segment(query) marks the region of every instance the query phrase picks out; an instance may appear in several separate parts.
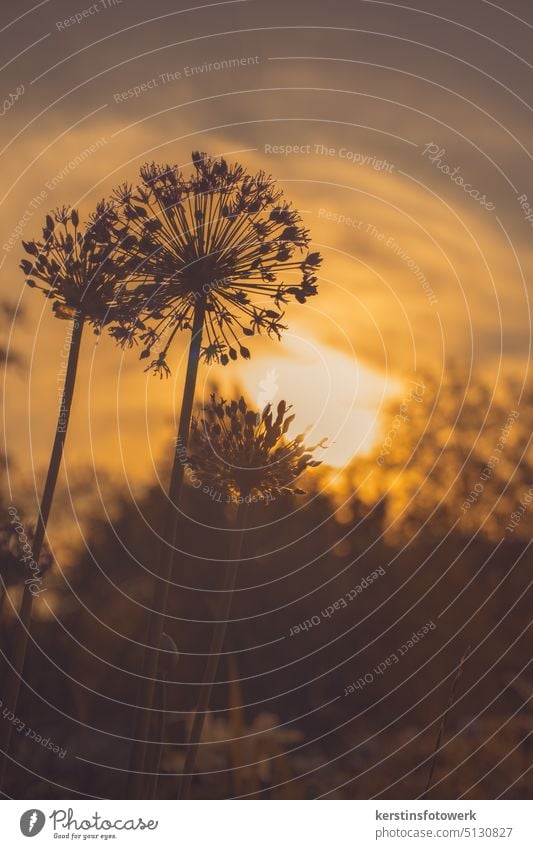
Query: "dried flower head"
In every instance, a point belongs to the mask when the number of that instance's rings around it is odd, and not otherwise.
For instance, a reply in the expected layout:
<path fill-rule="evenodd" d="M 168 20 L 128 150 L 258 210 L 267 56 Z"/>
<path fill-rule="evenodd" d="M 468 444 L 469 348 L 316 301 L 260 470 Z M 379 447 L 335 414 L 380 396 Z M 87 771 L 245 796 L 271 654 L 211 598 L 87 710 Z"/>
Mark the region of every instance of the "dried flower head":
<path fill-rule="evenodd" d="M 212 395 L 210 403 L 203 407 L 203 416 L 193 419 L 189 447 L 190 454 L 189 461 L 202 483 L 221 491 L 231 498 L 246 497 L 269 500 L 284 493 L 303 494 L 303 490 L 294 486 L 298 478 L 307 468 L 320 465 L 320 461 L 314 460 L 312 453 L 318 446 L 306 448 L 302 433 L 290 440 L 285 436 L 295 417 L 284 401 L 279 402 L 275 416 L 269 403 L 261 413 L 248 408 L 245 400 L 227 402 Z"/>
<path fill-rule="evenodd" d="M 205 309 L 205 344 L 202 353 L 206 360 L 226 364 L 240 355 L 249 359 L 250 353 L 240 340 L 263 331 L 279 339 L 283 328 L 283 305 L 292 297 L 302 304 L 317 292 L 315 272 L 321 261 L 320 253 L 308 253 L 309 236 L 297 211 L 283 200 L 283 193 L 263 171 L 252 177 L 239 164 L 229 165 L 223 158 L 212 158 L 203 153 L 193 153 L 194 173 L 186 178 L 177 166 L 150 164 L 141 169 L 142 185 L 134 189 L 126 184 L 116 190 L 114 196 L 124 228 L 136 242 L 139 309 L 149 328 L 142 337 L 146 347 L 141 356 L 149 357 L 156 346 L 159 355 L 151 364 L 156 370 L 168 372 L 165 359 L 173 338 L 179 330 L 192 328 L 193 311 L 198 307 Z"/>
<path fill-rule="evenodd" d="M 131 339 L 131 332 L 135 325 L 135 313 L 128 304 L 129 298 L 125 288 L 132 261 L 126 254 L 125 250 L 116 251 L 117 233 L 117 217 L 111 205 L 101 201 L 85 227 L 80 228 L 78 211 L 67 208 L 57 209 L 53 215 L 47 215 L 42 240 L 21 243 L 31 260 L 23 259 L 19 265 L 27 276 L 27 284 L 43 291 L 46 297 L 54 299 L 53 310 L 58 318 L 68 319 L 80 315 L 94 326 L 97 333 L 102 325 L 117 321 L 117 326 L 111 332 L 120 339 Z M 122 246 L 127 248 L 127 240 Z"/>

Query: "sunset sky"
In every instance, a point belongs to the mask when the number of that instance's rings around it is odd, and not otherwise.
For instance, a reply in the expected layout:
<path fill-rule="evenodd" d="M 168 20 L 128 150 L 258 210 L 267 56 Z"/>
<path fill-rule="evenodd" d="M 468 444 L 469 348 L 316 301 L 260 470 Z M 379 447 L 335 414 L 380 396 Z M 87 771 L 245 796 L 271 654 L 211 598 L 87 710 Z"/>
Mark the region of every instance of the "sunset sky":
<path fill-rule="evenodd" d="M 151 159 L 190 167 L 191 151 L 198 148 L 273 174 L 302 213 L 316 249 L 323 253 L 319 296 L 304 306 L 292 303 L 286 314 L 289 330 L 281 343 L 252 339 L 252 359 L 233 368 L 203 367 L 198 389 L 243 387 L 253 403 L 285 397 L 296 406 L 298 428 L 313 426 L 313 437 L 331 437 L 329 462 L 339 467 L 377 441 L 383 405 L 425 370 L 441 373 L 452 364 L 481 370 L 496 387 L 509 370 L 527 379 L 531 337 L 532 221 L 526 220 L 533 202 L 531 113 L 524 99 L 524 69 L 529 67 L 531 26 L 520 21 L 529 3 L 506 0 L 505 9 L 487 0 L 417 2 L 417 6 L 370 0 L 304 4 L 248 0 L 196 4 L 192 10 L 169 0 L 42 3 L 10 2 L 3 4 L 5 20 L 14 19 L 2 29 L 4 97 L 15 96 L 2 116 L 2 297 L 21 306 L 7 344 L 25 356 L 26 370 L 10 369 L 6 386 L 5 454 L 28 474 L 27 456 L 37 468 L 45 462 L 55 422 L 58 372 L 68 325 L 53 318 L 46 301 L 23 285 L 20 240 L 38 236 L 47 211 L 67 203 L 86 211 L 120 181 L 136 182 L 139 165 Z M 108 338 L 97 341 L 87 331 L 67 460 L 105 468 L 135 483 L 151 478 L 171 437 L 181 383 L 186 339 L 173 350 L 173 377 L 164 382 L 144 372 L 135 350 L 116 351 Z M 95 151 L 74 162 L 91 144 Z"/>

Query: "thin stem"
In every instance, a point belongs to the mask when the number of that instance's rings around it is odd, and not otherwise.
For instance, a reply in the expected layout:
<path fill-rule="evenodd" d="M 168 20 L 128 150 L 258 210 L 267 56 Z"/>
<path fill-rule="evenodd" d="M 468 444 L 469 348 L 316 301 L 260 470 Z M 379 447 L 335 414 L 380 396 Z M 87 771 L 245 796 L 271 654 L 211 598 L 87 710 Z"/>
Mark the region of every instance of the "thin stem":
<path fill-rule="evenodd" d="M 239 506 L 230 551 L 229 559 L 226 570 L 221 609 L 213 634 L 206 669 L 189 739 L 179 794 L 179 799 L 186 799 L 189 793 L 202 732 L 223 645 L 243 546 L 248 508 L 248 502 L 243 501 Z"/>
<path fill-rule="evenodd" d="M 72 333 L 66 373 L 53 445 L 32 546 L 32 555 L 34 563 L 38 565 L 44 540 L 64 448 L 73 397 L 83 326 L 83 316 L 77 315 L 72 324 Z M 14 627 L 11 661 L 7 658 L 2 690 L 3 712 L 4 717 L 16 711 L 26 652 L 29 639 L 29 628 L 31 619 L 33 596 L 29 585 L 25 584 L 21 604 Z M 3 786 L 8 760 L 8 752 L 14 723 L 5 718 L 0 723 L 0 790 Z"/>
<path fill-rule="evenodd" d="M 7 654 L 7 639 L 3 638 L 3 634 L 1 629 L 1 625 L 5 620 L 4 608 L 6 604 L 7 586 L 2 580 L 2 584 L 0 588 L 0 693 L 2 690 L 3 678 L 6 665 L 5 661 L 5 657 Z"/>
<path fill-rule="evenodd" d="M 145 687 L 145 704 L 141 705 L 142 690 L 138 702 L 133 734 L 134 740 L 130 764 L 130 779 L 128 783 L 128 798 L 141 798 L 144 765 L 146 760 L 151 709 L 153 704 L 159 654 L 155 647 L 160 646 L 167 606 L 169 583 L 174 565 L 179 519 L 179 504 L 183 483 L 185 466 L 183 453 L 187 448 L 200 354 L 205 314 L 205 305 L 203 300 L 196 302 L 189 352 L 186 376 L 171 477 L 165 523 L 165 530 L 161 546 L 158 577 L 156 581 L 144 652 L 142 671 Z"/>
<path fill-rule="evenodd" d="M 155 738 L 158 742 L 153 744 L 148 757 L 148 764 L 147 791 L 146 795 L 148 799 L 157 799 L 157 794 L 158 782 L 161 765 L 161 758 L 165 735 L 166 723 L 167 689 L 167 681 L 165 676 L 164 680 L 159 681 L 156 686 L 155 697 L 155 705 L 159 711 L 155 720 Z"/>
<path fill-rule="evenodd" d="M 179 654 L 174 642 L 167 634 L 163 633 L 160 649 L 158 671 L 158 678 L 156 682 L 154 704 L 156 711 L 152 723 L 154 727 L 154 738 L 155 742 L 151 744 L 147 757 L 145 773 L 147 773 L 146 784 L 146 799 L 156 799 L 162 752 L 165 740 L 166 723 L 168 675 L 177 665 Z"/>
<path fill-rule="evenodd" d="M 470 645 L 462 657 L 453 680 L 447 707 L 441 721 L 430 764 L 430 768 L 425 789 L 420 798 L 425 798 L 430 789 L 439 751 L 444 734 L 447 721 L 448 715 L 454 703 L 457 686 L 462 673 L 464 664 L 470 652 Z"/>

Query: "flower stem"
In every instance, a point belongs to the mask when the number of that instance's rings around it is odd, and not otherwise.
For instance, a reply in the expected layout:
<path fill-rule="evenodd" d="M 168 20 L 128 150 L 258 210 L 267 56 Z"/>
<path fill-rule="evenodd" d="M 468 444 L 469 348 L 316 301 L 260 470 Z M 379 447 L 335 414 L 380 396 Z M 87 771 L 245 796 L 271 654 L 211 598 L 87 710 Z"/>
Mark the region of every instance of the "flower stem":
<path fill-rule="evenodd" d="M 73 320 L 69 355 L 53 445 L 32 546 L 32 555 L 34 563 L 38 564 L 44 540 L 61 462 L 73 397 L 84 319 L 79 315 Z M 26 652 L 29 639 L 29 629 L 32 611 L 33 595 L 29 585 L 25 584 L 21 604 L 14 627 L 11 659 L 5 657 L 6 667 L 2 684 L 3 718 L 0 722 L 0 790 L 3 787 L 8 760 L 8 752 L 14 723 L 5 717 L 16 711 Z"/>
<path fill-rule="evenodd" d="M 162 752 L 165 740 L 167 700 L 167 680 L 162 680 L 157 683 L 155 693 L 155 706 L 159 711 L 154 724 L 157 743 L 153 744 L 152 749 L 149 753 L 148 760 L 149 773 L 146 785 L 147 789 L 145 794 L 148 799 L 156 799 L 159 779 Z"/>
<path fill-rule="evenodd" d="M 430 763 L 429 773 L 424 791 L 419 798 L 426 798 L 432 784 L 433 776 L 439 752 L 441 747 L 441 743 L 445 732 L 448 715 L 454 704 L 456 691 L 459 680 L 462 676 L 463 668 L 465 662 L 470 653 L 471 648 L 469 645 L 466 651 L 460 661 L 452 683 L 451 691 L 446 709 L 442 717 Z"/>
<path fill-rule="evenodd" d="M 0 692 L 2 691 L 2 687 L 5 668 L 6 667 L 5 658 L 7 655 L 7 644 L 8 646 L 7 638 L 2 629 L 2 624 L 5 623 L 5 615 L 4 610 L 6 606 L 7 587 L 2 578 L 2 585 L 0 588 Z"/>
<path fill-rule="evenodd" d="M 199 745 L 209 703 L 224 641 L 243 545 L 247 522 L 248 502 L 242 501 L 238 509 L 226 572 L 223 590 L 224 594 L 218 620 L 216 623 L 212 638 L 206 669 L 189 739 L 179 794 L 179 799 L 186 799 L 190 789 Z"/>
<path fill-rule="evenodd" d="M 167 606 L 169 583 L 174 565 L 179 519 L 179 504 L 183 483 L 185 466 L 183 453 L 187 448 L 199 362 L 205 314 L 205 304 L 200 300 L 195 307 L 185 383 L 169 490 L 164 532 L 159 559 L 159 570 L 152 601 L 152 611 L 149 619 L 143 660 L 141 685 L 145 688 L 144 705 L 141 705 L 142 689 L 139 695 L 133 733 L 134 740 L 130 762 L 130 772 L 127 790 L 127 798 L 141 798 L 144 780 L 143 770 L 146 762 L 151 709 L 153 704 L 159 656 L 158 646 L 160 646 Z"/>

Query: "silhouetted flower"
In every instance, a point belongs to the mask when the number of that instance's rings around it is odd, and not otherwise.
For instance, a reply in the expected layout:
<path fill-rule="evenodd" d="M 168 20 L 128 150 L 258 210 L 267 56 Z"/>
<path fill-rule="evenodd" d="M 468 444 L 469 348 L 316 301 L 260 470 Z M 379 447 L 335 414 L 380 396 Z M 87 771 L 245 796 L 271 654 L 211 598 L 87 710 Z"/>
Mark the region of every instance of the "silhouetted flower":
<path fill-rule="evenodd" d="M 261 172 L 251 177 L 240 164 L 228 165 L 224 159 L 193 153 L 193 174 L 187 178 L 176 166 L 145 165 L 141 170 L 142 183 L 138 186 L 122 185 L 112 194 L 119 221 L 114 228 L 117 249 L 130 264 L 130 275 L 139 324 L 147 324 L 140 336 L 145 345 L 141 355 L 161 377 L 168 375 L 167 354 L 174 338 L 182 330 L 190 330 L 188 357 L 176 443 L 184 453 L 188 450 L 191 413 L 200 358 L 225 365 L 239 356 L 248 359 L 251 353 L 242 340 L 262 332 L 279 340 L 283 329 L 284 305 L 293 297 L 302 304 L 317 291 L 315 274 L 322 257 L 308 251 L 309 236 L 296 210 L 292 209 L 271 177 Z M 145 645 L 160 646 L 167 605 L 166 583 L 171 579 L 175 559 L 180 497 L 186 468 L 175 450 L 169 486 L 165 526 L 169 537 L 161 542 L 160 577 L 155 583 Z M 147 739 L 149 732 L 149 712 L 139 707 L 134 734 L 139 743 L 133 746 L 130 795 L 142 798 L 142 766 L 147 762 Z M 156 653 L 145 650 L 141 669 L 148 688 L 146 704 L 153 705 L 157 660 Z M 284 482 L 280 463 L 279 481 L 274 472 L 264 473 L 264 481 L 273 490 L 289 483 L 288 464 L 283 467 L 288 479 Z"/>
<path fill-rule="evenodd" d="M 320 465 L 320 461 L 313 459 L 313 448 L 305 448 L 303 434 L 290 439 L 286 435 L 295 417 L 284 400 L 279 402 L 275 415 L 269 403 L 260 413 L 248 408 L 244 398 L 227 402 L 213 394 L 209 403 L 203 407 L 203 416 L 193 419 L 189 441 L 190 452 L 187 467 L 195 472 L 194 486 L 198 480 L 203 491 L 213 495 L 223 494 L 227 501 L 238 502 L 223 588 L 223 599 L 212 634 L 209 657 L 189 736 L 179 793 L 180 800 L 187 797 L 193 775 L 204 723 L 208 708 L 222 650 L 246 534 L 249 503 L 255 501 L 269 501 L 286 494 L 304 494 L 302 490 L 295 485 L 303 472 L 308 468 Z M 178 444 L 176 454 L 181 460 L 183 456 L 183 446 Z"/>
<path fill-rule="evenodd" d="M 117 217 L 112 205 L 101 202 L 87 225 L 80 229 L 78 211 L 65 208 L 57 210 L 53 216 L 47 214 L 42 240 L 23 242 L 23 246 L 30 259 L 21 260 L 21 267 L 26 275 L 28 285 L 41 290 L 47 298 L 53 299 L 53 311 L 58 318 L 71 320 L 71 334 L 54 440 L 32 543 L 25 542 L 23 548 L 31 549 L 33 569 L 29 580 L 25 582 L 12 640 L 17 649 L 13 656 L 13 663 L 4 669 L 2 685 L 2 700 L 7 712 L 16 713 L 20 682 L 23 671 L 32 613 L 33 595 L 40 591 L 41 574 L 38 567 L 54 496 L 67 433 L 76 380 L 83 329 L 88 322 L 99 333 L 101 326 L 111 324 L 110 331 L 120 342 L 131 340 L 139 325 L 136 311 L 131 310 L 131 295 L 125 287 L 132 259 L 128 254 L 127 233 L 122 240 L 117 232 Z M 0 787 L 7 763 L 12 724 L 0 722 Z M 116 253 L 117 238 L 124 249 Z"/>
<path fill-rule="evenodd" d="M 124 285 L 132 264 L 124 249 L 128 247 L 127 237 L 123 241 L 120 253 L 115 250 L 117 239 L 117 217 L 112 205 L 101 202 L 85 227 L 80 228 L 78 212 L 67 208 L 57 209 L 53 215 L 47 215 L 42 240 L 22 242 L 25 251 L 32 258 L 22 260 L 20 265 L 27 277 L 27 284 L 43 291 L 46 297 L 54 299 L 53 310 L 57 318 L 70 319 L 79 315 L 92 324 L 97 332 L 104 325 L 117 321 L 116 327 L 110 330 L 119 341 L 129 341 L 136 324 L 135 313 L 131 308 L 131 298 Z"/>
<path fill-rule="evenodd" d="M 314 460 L 312 453 L 317 447 L 324 447 L 324 440 L 317 446 L 306 448 L 302 434 L 288 440 L 286 434 L 295 417 L 284 401 L 279 402 L 275 416 L 269 403 L 261 413 L 249 409 L 243 398 L 238 401 L 227 402 L 212 395 L 210 403 L 204 406 L 202 417 L 193 419 L 190 440 L 190 462 L 202 484 L 211 486 L 233 498 L 245 496 L 269 500 L 282 494 L 303 494 L 303 490 L 295 486 L 296 481 L 307 468 L 320 465 L 320 461 Z"/>
<path fill-rule="evenodd" d="M 125 231 L 134 240 L 129 247 L 136 254 L 137 264 L 134 275 L 140 282 L 137 292 L 140 317 L 150 327 L 141 337 L 145 344 L 144 358 L 150 356 L 155 345 L 159 356 L 150 365 L 160 372 L 173 338 L 179 330 L 191 328 L 195 309 L 205 310 L 205 345 L 201 352 L 207 360 L 226 364 L 240 356 L 250 358 L 250 352 L 241 339 L 262 332 L 279 339 L 283 328 L 283 306 L 293 296 L 300 304 L 317 292 L 315 272 L 321 261 L 319 253 L 308 253 L 309 236 L 297 211 L 284 201 L 282 192 L 263 171 L 251 177 L 239 164 L 228 165 L 224 159 L 193 153 L 194 173 L 187 179 L 177 166 L 150 164 L 141 169 L 142 185 L 134 189 L 126 184 L 116 190 L 114 197 L 123 227 L 119 232 L 123 248 Z"/>

